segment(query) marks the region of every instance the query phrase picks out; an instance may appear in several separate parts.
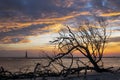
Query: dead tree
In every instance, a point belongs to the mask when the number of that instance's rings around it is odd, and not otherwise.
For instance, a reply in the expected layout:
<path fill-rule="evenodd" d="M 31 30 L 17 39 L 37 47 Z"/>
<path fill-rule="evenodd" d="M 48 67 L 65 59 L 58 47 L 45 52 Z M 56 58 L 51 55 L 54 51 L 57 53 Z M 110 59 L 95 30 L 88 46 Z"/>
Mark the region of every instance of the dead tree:
<path fill-rule="evenodd" d="M 57 55 L 57 56 L 53 58 L 49 64 L 49 65 L 56 60 L 57 60 L 64 57 L 65 56 L 74 52 L 75 51 L 77 51 L 89 60 L 89 61 L 93 66 L 94 70 L 98 72 L 105 72 L 109 71 L 108 69 L 104 69 L 100 64 L 101 62 L 102 64 L 103 65 L 102 60 L 105 47 L 105 46 L 110 35 L 110 33 L 111 32 L 107 31 L 107 25 L 108 25 L 106 21 L 105 20 L 101 18 L 102 19 L 99 19 L 95 22 L 91 23 L 88 21 L 87 21 L 83 24 L 82 24 L 77 28 L 71 28 L 68 26 L 60 31 L 59 33 L 59 37 L 55 38 L 57 39 L 51 42 L 54 43 L 56 43 L 58 47 L 58 49 L 62 52 Z"/>

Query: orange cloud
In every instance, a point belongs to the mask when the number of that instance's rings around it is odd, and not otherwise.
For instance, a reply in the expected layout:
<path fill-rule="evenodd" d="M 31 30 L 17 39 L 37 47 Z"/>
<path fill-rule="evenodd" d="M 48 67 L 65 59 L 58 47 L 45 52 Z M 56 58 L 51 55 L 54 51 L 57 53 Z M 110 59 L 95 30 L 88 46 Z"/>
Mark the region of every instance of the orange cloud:
<path fill-rule="evenodd" d="M 90 15 L 90 13 L 88 12 L 73 12 L 65 16 L 57 18 L 49 18 L 39 19 L 31 21 L 29 20 L 24 22 L 23 20 L 23 22 L 19 20 L 18 22 L 18 19 L 15 21 L 16 20 L 12 21 L 2 22 L 4 21 L 0 22 L 0 32 L 6 32 L 19 29 L 31 26 L 32 25 L 45 24 L 56 24 L 61 23 L 69 19 L 82 15 Z"/>
<path fill-rule="evenodd" d="M 106 17 L 111 17 L 116 16 L 120 16 L 120 12 L 113 12 L 109 13 L 104 13 L 99 16 Z"/>
<path fill-rule="evenodd" d="M 5 37 L 2 39 L 1 39 L 0 43 L 3 44 L 9 44 L 22 43 L 27 43 L 31 41 L 26 38 L 22 36 L 7 36 Z"/>

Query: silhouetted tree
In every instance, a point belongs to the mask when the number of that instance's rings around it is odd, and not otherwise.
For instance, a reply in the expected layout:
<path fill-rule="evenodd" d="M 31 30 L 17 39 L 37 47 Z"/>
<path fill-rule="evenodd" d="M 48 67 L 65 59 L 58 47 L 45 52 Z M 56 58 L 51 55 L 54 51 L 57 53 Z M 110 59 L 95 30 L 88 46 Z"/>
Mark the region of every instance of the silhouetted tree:
<path fill-rule="evenodd" d="M 106 43 L 107 43 L 107 39 L 108 39 L 110 35 L 110 31 L 107 30 L 108 23 L 102 18 L 98 18 L 100 19 L 96 19 L 98 20 L 92 23 L 88 21 L 85 21 L 83 25 L 82 23 L 77 29 L 76 27 L 72 28 L 71 28 L 68 26 L 60 31 L 59 33 L 59 37 L 55 38 L 57 39 L 51 42 L 54 43 L 56 43 L 58 47 L 58 49 L 62 52 L 60 53 L 53 58 L 55 59 L 52 59 L 50 63 L 55 61 L 56 60 L 57 60 L 64 57 L 65 56 L 74 52 L 75 51 L 77 51 L 89 60 L 89 61 L 93 66 L 94 70 L 98 72 L 105 72 L 109 71 L 108 69 L 104 69 L 100 64 L 101 62 L 103 66 L 102 59 L 103 55 Z"/>

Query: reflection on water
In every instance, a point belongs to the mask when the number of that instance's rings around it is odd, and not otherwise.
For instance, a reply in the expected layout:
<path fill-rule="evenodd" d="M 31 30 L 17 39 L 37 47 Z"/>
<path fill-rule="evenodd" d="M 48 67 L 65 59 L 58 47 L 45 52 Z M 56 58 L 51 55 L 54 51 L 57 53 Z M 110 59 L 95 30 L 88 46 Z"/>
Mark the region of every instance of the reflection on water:
<path fill-rule="evenodd" d="M 7 58 L 9 59 L 3 58 L 5 59 L 0 59 L 0 66 L 2 66 L 6 69 L 12 72 L 22 71 L 26 71 L 27 68 L 29 71 L 33 71 L 34 68 L 37 63 L 41 63 L 41 64 L 45 65 L 49 62 L 48 61 L 47 59 L 13 59 Z M 104 58 L 103 60 L 105 68 L 106 67 L 112 67 L 112 66 L 116 68 L 120 67 L 120 58 Z M 72 60 L 68 59 L 63 59 L 63 63 L 68 66 L 69 64 L 70 66 L 70 61 Z M 87 59 L 83 58 L 80 60 L 87 62 Z M 75 68 L 76 64 L 75 62 L 73 66 L 74 66 Z M 83 66 L 83 64 L 78 64 L 81 66 Z"/>

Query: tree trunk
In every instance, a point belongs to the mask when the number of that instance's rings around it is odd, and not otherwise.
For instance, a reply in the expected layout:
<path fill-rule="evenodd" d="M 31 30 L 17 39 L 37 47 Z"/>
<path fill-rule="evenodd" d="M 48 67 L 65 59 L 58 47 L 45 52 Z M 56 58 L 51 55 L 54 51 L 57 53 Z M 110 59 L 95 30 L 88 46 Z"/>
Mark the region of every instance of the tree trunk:
<path fill-rule="evenodd" d="M 89 59 L 92 64 L 93 65 L 96 72 L 102 72 L 102 71 L 98 64 L 96 64 L 98 63 L 94 61 L 90 55 Z"/>
<path fill-rule="evenodd" d="M 89 57 L 90 62 L 91 62 L 94 67 L 94 69 L 95 71 L 100 73 L 105 72 L 113 72 L 113 71 L 109 69 L 101 68 L 100 67 L 97 63 L 98 62 L 96 62 L 91 58 L 93 57 Z"/>

